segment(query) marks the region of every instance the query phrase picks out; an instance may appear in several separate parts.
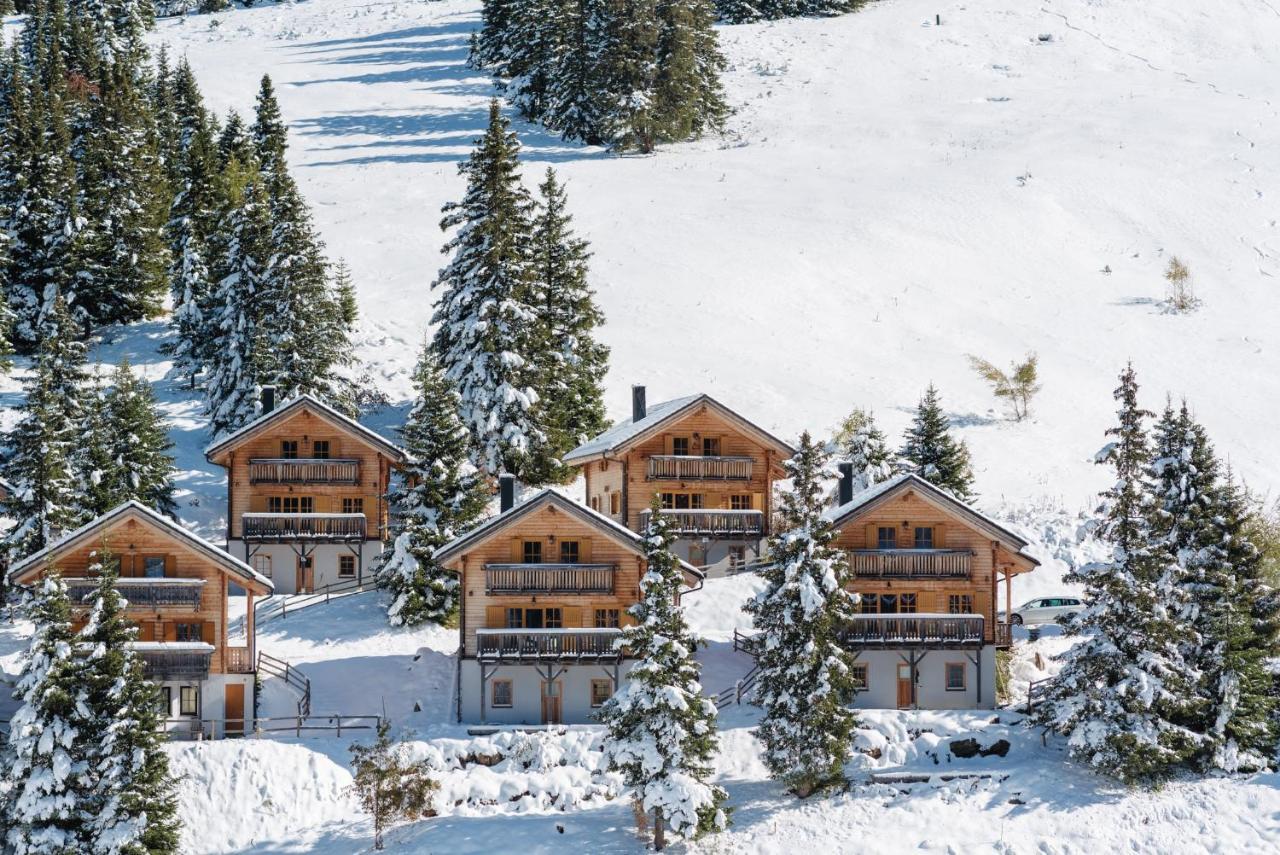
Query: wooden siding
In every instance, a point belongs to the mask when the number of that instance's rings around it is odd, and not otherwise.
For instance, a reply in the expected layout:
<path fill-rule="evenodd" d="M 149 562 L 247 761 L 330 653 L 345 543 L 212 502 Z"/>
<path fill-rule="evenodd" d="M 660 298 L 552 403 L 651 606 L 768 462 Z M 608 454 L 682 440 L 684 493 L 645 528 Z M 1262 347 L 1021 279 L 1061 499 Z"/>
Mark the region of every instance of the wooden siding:
<path fill-rule="evenodd" d="M 242 514 L 268 512 L 268 497 L 312 497 L 315 513 L 343 513 L 343 499 L 361 499 L 367 520 L 366 539 L 380 540 L 388 521 L 384 499 L 391 467 L 385 454 L 354 432 L 340 427 L 304 406 L 279 422 L 268 426 L 224 455 L 228 473 L 229 538 L 242 538 Z M 359 484 L 251 484 L 249 462 L 253 459 L 274 459 L 282 456 L 282 444 L 284 440 L 297 441 L 297 458 L 312 458 L 316 441 L 328 441 L 330 459 L 350 459 L 359 461 Z"/>
<path fill-rule="evenodd" d="M 625 525 L 624 510 L 626 502 L 622 494 L 624 483 L 624 466 L 621 460 L 602 459 L 590 462 L 583 468 L 586 481 L 586 493 L 588 506 L 618 522 Z M 619 510 L 617 514 L 612 513 L 610 497 L 615 494 L 619 495 Z"/>

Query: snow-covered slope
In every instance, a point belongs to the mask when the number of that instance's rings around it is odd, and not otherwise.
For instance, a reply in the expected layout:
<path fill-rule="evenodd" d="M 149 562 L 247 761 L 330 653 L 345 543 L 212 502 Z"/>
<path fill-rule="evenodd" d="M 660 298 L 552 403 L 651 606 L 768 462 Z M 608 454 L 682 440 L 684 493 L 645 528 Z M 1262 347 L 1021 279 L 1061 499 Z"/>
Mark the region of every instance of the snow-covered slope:
<path fill-rule="evenodd" d="M 1266 427 L 1280 411 L 1280 239 L 1277 232 L 1280 166 L 1275 100 L 1280 86 L 1280 6 L 1260 0 L 1150 6 L 1121 0 L 1044 0 L 1040 2 L 883 0 L 855 16 L 720 28 L 730 67 L 725 83 L 736 113 L 724 138 L 665 148 L 652 157 L 619 157 L 565 143 L 519 122 L 530 181 L 550 162 L 568 179 L 572 211 L 595 251 L 593 275 L 610 321 L 604 335 L 614 354 L 608 399 L 617 415 L 625 412 L 629 383 L 648 383 L 652 401 L 705 388 L 783 435 L 828 428 L 855 403 L 872 407 L 896 434 L 925 383 L 936 380 L 974 448 L 979 489 L 988 500 L 1050 495 L 1078 508 L 1105 476 L 1088 462 L 1110 417 L 1113 380 L 1126 359 L 1134 359 L 1153 407 L 1168 393 L 1188 396 L 1238 470 L 1260 487 L 1276 481 L 1280 462 Z M 330 248 L 353 265 L 365 319 L 359 354 L 376 365 L 394 397 L 407 395 L 407 373 L 430 313 L 429 283 L 440 262 L 439 208 L 463 190 L 454 166 L 482 125 L 491 83 L 465 65 L 467 36 L 478 20 L 476 0 L 421 2 L 314 1 L 162 22 L 156 37 L 192 61 L 213 107 L 249 111 L 260 74 L 272 74 L 291 128 L 291 158 Z M 969 352 L 1003 363 L 1034 349 L 1041 357 L 1044 387 L 1030 423 L 1009 424 L 965 362 Z M 1190 264 L 1204 306 L 1188 317 L 1162 314 L 1163 266 L 1175 252 Z"/>

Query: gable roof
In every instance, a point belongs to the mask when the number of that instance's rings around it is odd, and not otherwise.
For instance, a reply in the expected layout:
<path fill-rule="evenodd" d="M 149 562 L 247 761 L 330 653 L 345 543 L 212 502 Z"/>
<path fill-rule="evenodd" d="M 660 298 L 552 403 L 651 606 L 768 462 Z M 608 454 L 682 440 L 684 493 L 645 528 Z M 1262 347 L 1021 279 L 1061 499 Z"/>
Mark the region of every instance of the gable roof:
<path fill-rule="evenodd" d="M 156 525 L 233 573 L 266 588 L 268 592 L 275 591 L 273 582 L 227 552 L 184 528 L 176 522 L 135 500 L 131 500 L 120 505 L 17 563 L 8 571 L 6 579 L 14 580 L 33 569 L 41 568 L 55 556 L 79 544 L 89 535 L 131 514 L 139 514 L 147 521 Z"/>
<path fill-rule="evenodd" d="M 240 444 L 265 427 L 304 408 L 310 409 L 340 427 L 348 430 L 380 449 L 398 462 L 402 462 L 408 457 L 405 451 L 381 435 L 308 393 L 290 399 L 271 411 L 260 416 L 208 446 L 205 451 L 205 458 L 213 462 L 213 457 Z"/>
<path fill-rule="evenodd" d="M 643 553 L 644 538 L 630 529 L 594 510 L 573 500 L 551 488 L 545 488 L 510 510 L 490 518 L 475 528 L 436 550 L 433 557 L 442 564 L 455 557 L 466 548 L 487 538 L 544 506 L 552 505 L 576 517 L 585 524 L 603 529 L 612 536 L 638 552 Z M 685 561 L 679 560 L 683 571 L 700 579 L 705 575 L 701 570 Z"/>
<path fill-rule="evenodd" d="M 566 454 L 562 461 L 567 464 L 578 464 L 623 449 L 656 432 L 666 425 L 692 412 L 697 406 L 705 404 L 750 433 L 764 444 L 772 445 L 789 456 L 794 455 L 795 448 L 704 393 L 670 400 L 647 408 L 645 417 L 638 421 L 627 420 L 616 425 Z"/>
<path fill-rule="evenodd" d="M 992 518 L 978 511 L 949 493 L 916 474 L 904 473 L 872 486 L 858 493 L 848 503 L 825 510 L 822 516 L 837 529 L 856 515 L 870 510 L 896 494 L 909 489 L 917 489 L 927 501 L 950 508 L 970 523 L 1010 546 L 1014 552 L 1038 565 L 1039 561 L 1023 551 L 1029 542 Z"/>

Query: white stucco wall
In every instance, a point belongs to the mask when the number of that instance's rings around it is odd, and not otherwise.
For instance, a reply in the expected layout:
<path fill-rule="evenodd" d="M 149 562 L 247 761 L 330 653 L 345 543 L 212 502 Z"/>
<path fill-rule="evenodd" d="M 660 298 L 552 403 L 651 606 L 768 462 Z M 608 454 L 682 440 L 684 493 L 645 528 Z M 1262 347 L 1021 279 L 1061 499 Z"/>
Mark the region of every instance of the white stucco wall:
<path fill-rule="evenodd" d="M 995 707 L 995 646 L 989 645 L 979 650 L 928 650 L 917 666 L 917 706 L 929 709 L 983 709 Z M 906 664 L 903 658 L 906 650 L 879 650 L 861 652 L 855 661 L 868 665 L 867 690 L 858 693 L 854 707 L 869 708 L 897 708 L 898 666 Z M 945 664 L 950 662 L 965 663 L 966 686 L 964 692 L 946 689 Z M 970 658 L 977 656 L 977 665 Z"/>
<path fill-rule="evenodd" d="M 499 665 L 491 679 L 510 679 L 514 682 L 511 708 L 494 708 L 489 704 L 492 689 L 487 687 L 483 715 L 481 715 L 481 676 L 479 663 L 474 659 L 464 659 L 461 663 L 460 690 L 463 723 L 515 724 L 532 725 L 542 724 L 542 678 L 533 665 Z M 593 664 L 570 664 L 560 677 L 562 721 L 567 724 L 593 723 L 596 711 L 590 704 L 590 684 L 592 679 L 613 677 L 613 666 Z M 633 664 L 631 660 L 619 664 L 618 671 L 623 680 Z"/>
<path fill-rule="evenodd" d="M 271 578 L 275 586 L 275 594 L 287 594 L 296 592 L 297 553 L 289 544 L 265 544 L 252 551 L 254 555 L 266 555 L 271 557 Z M 352 554 L 350 546 L 343 544 L 319 544 L 310 552 L 314 573 L 314 584 L 317 588 L 346 580 L 351 577 L 338 577 L 338 556 Z M 357 573 L 369 574 L 374 560 L 382 552 L 383 546 L 380 541 L 366 541 L 360 544 L 360 559 L 357 563 Z M 241 540 L 231 540 L 227 548 L 230 554 L 253 565 L 249 557 L 250 548 Z"/>

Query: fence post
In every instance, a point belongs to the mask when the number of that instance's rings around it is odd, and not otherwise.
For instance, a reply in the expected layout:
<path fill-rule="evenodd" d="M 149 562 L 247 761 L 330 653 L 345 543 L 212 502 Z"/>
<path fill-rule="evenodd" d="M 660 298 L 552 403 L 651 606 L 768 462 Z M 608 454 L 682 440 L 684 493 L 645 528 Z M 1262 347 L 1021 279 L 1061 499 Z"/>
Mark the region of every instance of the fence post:
<path fill-rule="evenodd" d="M 740 679 L 735 682 L 735 705 L 741 705 L 742 697 L 742 680 Z"/>
<path fill-rule="evenodd" d="M 296 734 L 297 738 L 300 738 L 302 726 L 303 719 L 300 714 L 297 718 L 297 727 Z"/>

